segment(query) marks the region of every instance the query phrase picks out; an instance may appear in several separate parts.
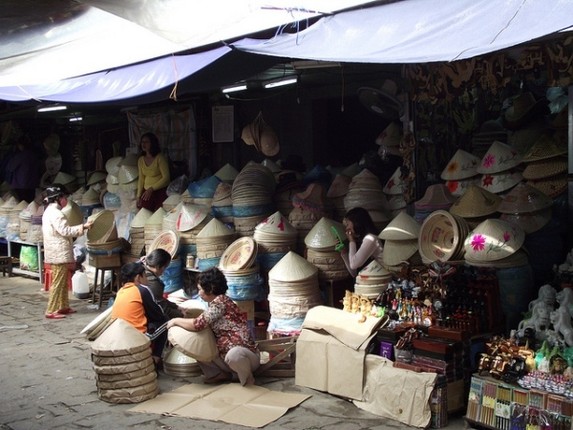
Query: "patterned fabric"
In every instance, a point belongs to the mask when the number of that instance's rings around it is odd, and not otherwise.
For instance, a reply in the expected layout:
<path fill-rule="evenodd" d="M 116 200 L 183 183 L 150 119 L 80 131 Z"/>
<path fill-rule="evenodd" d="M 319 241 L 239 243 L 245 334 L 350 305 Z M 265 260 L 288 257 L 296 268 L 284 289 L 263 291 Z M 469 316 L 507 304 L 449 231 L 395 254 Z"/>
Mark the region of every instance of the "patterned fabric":
<path fill-rule="evenodd" d="M 220 355 L 224 359 L 229 350 L 236 346 L 246 347 L 253 352 L 257 351 L 255 343 L 248 329 L 247 324 L 246 316 L 228 296 L 224 295 L 217 295 L 214 300 L 209 303 L 208 309 L 201 314 L 195 321 L 195 328 L 199 331 L 204 329 L 208 326 L 211 328 L 215 336 L 217 345 Z"/>
<path fill-rule="evenodd" d="M 46 313 L 48 314 L 69 308 L 68 277 L 68 271 L 71 269 L 69 264 L 51 264 L 51 279 L 50 294 Z"/>

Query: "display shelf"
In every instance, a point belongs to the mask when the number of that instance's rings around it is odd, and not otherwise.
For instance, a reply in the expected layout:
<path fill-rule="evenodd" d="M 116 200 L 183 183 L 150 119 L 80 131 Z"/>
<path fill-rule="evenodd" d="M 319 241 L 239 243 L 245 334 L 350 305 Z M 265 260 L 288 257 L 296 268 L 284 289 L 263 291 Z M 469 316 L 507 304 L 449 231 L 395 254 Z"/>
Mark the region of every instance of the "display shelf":
<path fill-rule="evenodd" d="M 44 282 L 43 261 L 43 243 L 39 242 L 35 243 L 23 241 L 10 240 L 6 240 L 7 248 L 7 253 L 9 257 L 18 257 L 13 254 L 13 246 L 19 247 L 24 246 L 31 246 L 37 248 L 38 262 L 38 271 L 32 271 L 20 268 L 19 266 L 15 265 L 12 268 L 12 274 L 18 274 L 38 278 L 41 284 L 45 283 Z"/>

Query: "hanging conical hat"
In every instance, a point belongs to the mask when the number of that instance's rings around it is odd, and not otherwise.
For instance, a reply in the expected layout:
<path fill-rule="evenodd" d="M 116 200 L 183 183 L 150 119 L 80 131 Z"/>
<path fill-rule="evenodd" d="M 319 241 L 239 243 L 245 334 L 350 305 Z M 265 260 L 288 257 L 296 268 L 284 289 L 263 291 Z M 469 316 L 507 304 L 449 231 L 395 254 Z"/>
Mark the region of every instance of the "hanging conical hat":
<path fill-rule="evenodd" d="M 164 209 L 160 207 L 146 220 L 145 224 L 146 228 L 148 226 L 162 226 L 163 222 L 163 219 L 167 213 Z"/>
<path fill-rule="evenodd" d="M 505 213 L 501 214 L 500 219 L 510 222 L 517 225 L 523 229 L 526 234 L 530 234 L 536 232 L 546 225 L 551 220 L 552 214 L 552 208 L 546 208 L 538 211 L 523 213 Z"/>
<path fill-rule="evenodd" d="M 522 158 L 517 151 L 510 146 L 504 143 L 495 140 L 481 160 L 477 168 L 477 172 L 483 174 L 493 174 L 507 171 L 517 166 L 522 162 Z"/>
<path fill-rule="evenodd" d="M 418 242 L 417 238 L 412 240 L 386 240 L 384 244 L 384 250 L 382 256 L 383 263 L 387 266 L 396 266 L 406 261 L 418 251 Z"/>
<path fill-rule="evenodd" d="M 333 247 L 340 243 L 340 239 L 344 240 L 345 236 L 345 232 L 343 224 L 325 217 L 322 217 L 312 228 L 305 237 L 304 241 L 307 247 L 319 249 Z"/>
<path fill-rule="evenodd" d="M 84 217 L 82 212 L 79 206 L 72 200 L 68 200 L 67 204 L 63 209 L 62 207 L 62 212 L 66 218 L 70 226 L 74 226 L 79 225 L 83 223 Z"/>
<path fill-rule="evenodd" d="M 531 162 L 545 160 L 567 154 L 567 147 L 563 145 L 560 146 L 552 137 L 544 133 L 533 145 L 523 158 L 523 162 Z"/>
<path fill-rule="evenodd" d="M 566 157 L 556 157 L 547 159 L 541 161 L 529 162 L 521 175 L 527 180 L 538 180 L 553 176 L 567 172 L 568 163 Z"/>
<path fill-rule="evenodd" d="M 272 127 L 264 122 L 262 130 L 260 141 L 261 151 L 265 156 L 272 157 L 278 154 L 280 149 L 279 140 L 277 135 Z"/>
<path fill-rule="evenodd" d="M 134 217 L 131 222 L 131 227 L 134 228 L 140 228 L 144 227 L 147 221 L 153 214 L 153 212 L 148 209 L 144 208 L 141 208 Z"/>
<path fill-rule="evenodd" d="M 234 180 L 237 176 L 239 172 L 233 166 L 228 163 L 227 163 L 216 172 L 215 175 L 217 177 L 222 181 L 225 182 L 233 182 Z"/>
<path fill-rule="evenodd" d="M 398 167 L 393 174 L 386 183 L 383 189 L 383 193 L 390 195 L 399 195 L 404 194 L 408 187 L 406 182 L 402 180 L 402 171 L 401 167 Z"/>
<path fill-rule="evenodd" d="M 484 216 L 493 214 L 497 211 L 502 199 L 501 197 L 495 194 L 475 185 L 471 185 L 466 192 L 466 193 L 453 203 L 449 210 L 450 213 L 466 218 L 471 218 Z"/>
<path fill-rule="evenodd" d="M 117 176 L 119 172 L 119 168 L 122 161 L 122 156 L 117 156 L 119 157 L 114 157 L 107 160 L 105 164 L 105 168 L 108 174 L 115 176 Z"/>
<path fill-rule="evenodd" d="M 230 236 L 235 234 L 234 229 L 229 227 L 221 221 L 216 218 L 213 218 L 205 225 L 197 235 L 197 237 L 206 238 L 211 237 Z"/>
<path fill-rule="evenodd" d="M 476 156 L 468 152 L 461 149 L 458 149 L 454 155 L 450 160 L 442 172 L 440 177 L 444 180 L 457 180 L 466 179 L 478 174 L 477 167 L 481 160 Z"/>
<path fill-rule="evenodd" d="M 176 221 L 176 229 L 179 231 L 187 231 L 197 226 L 205 219 L 208 214 L 207 208 L 202 206 L 190 204 L 183 204 L 180 211 Z"/>
<path fill-rule="evenodd" d="M 509 171 L 493 174 L 486 174 L 482 175 L 481 180 L 479 186 L 490 192 L 495 193 L 502 193 L 509 190 L 520 182 L 523 178 L 521 172 L 511 170 Z"/>
<path fill-rule="evenodd" d="M 525 237 L 524 231 L 519 227 L 506 221 L 499 219 L 488 219 L 481 223 L 469 234 L 465 240 L 464 245 L 466 259 L 477 261 L 493 261 L 508 257 L 517 251 L 523 244 Z"/>
<path fill-rule="evenodd" d="M 515 214 L 532 212 L 552 207 L 553 202 L 551 198 L 538 189 L 525 183 L 519 183 L 505 195 L 497 210 L 498 212 L 505 213 Z"/>
<path fill-rule="evenodd" d="M 53 181 L 54 184 L 59 184 L 66 185 L 71 183 L 76 180 L 76 177 L 70 174 L 60 171 L 55 177 Z"/>
<path fill-rule="evenodd" d="M 288 221 L 288 217 L 285 217 L 280 211 L 276 211 L 275 213 L 266 218 L 258 224 L 256 225 L 255 230 L 267 233 L 275 234 L 280 235 L 295 235 L 298 233 L 297 229 L 293 227 L 291 223 Z"/>
<path fill-rule="evenodd" d="M 88 180 L 86 184 L 87 185 L 89 186 L 106 180 L 107 173 L 102 171 L 93 171 L 89 176 Z"/>
<path fill-rule="evenodd" d="M 95 355 L 102 356 L 119 356 L 133 354 L 149 349 L 151 355 L 150 345 L 151 345 L 149 338 L 121 318 L 117 318 L 92 344 L 92 351 Z"/>
<path fill-rule="evenodd" d="M 400 212 L 380 233 L 378 237 L 384 240 L 397 240 L 395 241 L 418 239 L 421 226 L 414 218 L 405 212 Z"/>
<path fill-rule="evenodd" d="M 282 282 L 286 282 L 301 281 L 318 275 L 318 269 L 316 266 L 309 262 L 301 256 L 290 250 L 285 256 L 281 258 L 269 272 L 268 275 L 269 279 Z"/>
<path fill-rule="evenodd" d="M 326 196 L 329 198 L 342 197 L 348 193 L 349 186 L 351 182 L 351 178 L 347 176 L 341 174 L 337 174 L 331 184 L 327 192 Z"/>
<path fill-rule="evenodd" d="M 479 267 L 485 267 L 499 269 L 505 268 L 520 267 L 524 266 L 529 264 L 529 257 L 527 251 L 522 247 L 514 253 L 507 257 L 498 260 L 492 261 L 479 261 L 468 258 L 465 260 L 468 265 Z"/>

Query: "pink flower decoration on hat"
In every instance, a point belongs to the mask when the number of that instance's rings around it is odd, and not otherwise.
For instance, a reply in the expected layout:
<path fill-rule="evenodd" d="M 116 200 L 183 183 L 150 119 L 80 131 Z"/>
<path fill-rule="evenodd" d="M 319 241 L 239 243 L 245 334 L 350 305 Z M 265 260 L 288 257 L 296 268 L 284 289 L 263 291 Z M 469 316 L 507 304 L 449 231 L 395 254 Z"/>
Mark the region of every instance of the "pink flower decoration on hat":
<path fill-rule="evenodd" d="M 459 183 L 458 181 L 451 181 L 447 182 L 447 187 L 451 193 L 453 193 L 458 189 Z"/>
<path fill-rule="evenodd" d="M 491 167 L 495 162 L 495 156 L 492 154 L 488 154 L 484 157 L 483 162 L 483 166 L 487 168 Z"/>
<path fill-rule="evenodd" d="M 475 252 L 476 251 L 483 251 L 485 248 L 485 238 L 483 235 L 477 234 L 472 238 L 471 245 Z"/>
<path fill-rule="evenodd" d="M 490 175 L 485 175 L 483 178 L 482 183 L 484 187 L 487 187 L 493 184 L 493 177 Z"/>
<path fill-rule="evenodd" d="M 511 234 L 507 231 L 503 233 L 503 237 L 504 243 L 508 242 L 510 240 L 511 236 Z"/>

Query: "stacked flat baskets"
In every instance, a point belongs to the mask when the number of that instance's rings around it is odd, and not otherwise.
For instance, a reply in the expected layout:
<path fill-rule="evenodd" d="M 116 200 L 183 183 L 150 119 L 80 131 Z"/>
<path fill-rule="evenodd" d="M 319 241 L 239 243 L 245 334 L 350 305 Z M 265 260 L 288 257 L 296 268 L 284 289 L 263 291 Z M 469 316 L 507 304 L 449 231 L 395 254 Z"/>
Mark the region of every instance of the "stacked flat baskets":
<path fill-rule="evenodd" d="M 254 300 L 262 299 L 263 289 L 263 281 L 259 271 L 259 267 L 256 263 L 257 251 L 257 244 L 251 237 L 241 237 L 229 245 L 220 258 L 219 266 L 226 278 L 228 287 L 227 294 L 231 299 L 238 301 Z"/>
<path fill-rule="evenodd" d="M 153 212 L 145 208 L 141 208 L 134 217 L 131 222 L 129 233 L 130 233 L 130 242 L 131 244 L 130 255 L 135 258 L 138 258 L 145 253 L 145 225 L 147 221 L 153 214 Z"/>

